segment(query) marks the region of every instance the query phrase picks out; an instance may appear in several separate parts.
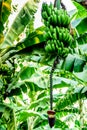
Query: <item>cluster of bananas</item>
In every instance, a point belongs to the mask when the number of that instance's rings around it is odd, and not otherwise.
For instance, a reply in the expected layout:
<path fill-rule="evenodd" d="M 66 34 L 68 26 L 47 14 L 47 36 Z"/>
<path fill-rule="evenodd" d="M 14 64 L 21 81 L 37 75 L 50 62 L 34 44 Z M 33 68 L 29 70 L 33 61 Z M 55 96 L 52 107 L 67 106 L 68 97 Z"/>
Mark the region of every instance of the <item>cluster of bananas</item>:
<path fill-rule="evenodd" d="M 62 57 L 66 57 L 70 50 L 69 48 L 74 48 L 74 44 L 73 46 L 72 43 L 73 39 L 71 34 L 70 33 L 70 27 L 69 29 L 70 22 L 70 18 L 65 10 L 61 9 L 59 10 L 51 4 L 49 5 L 45 3 L 43 3 L 42 6 L 42 17 L 44 21 L 44 23 L 46 27 L 44 36 L 47 42 L 45 48 L 46 51 L 50 53 L 56 53 L 60 56 Z"/>

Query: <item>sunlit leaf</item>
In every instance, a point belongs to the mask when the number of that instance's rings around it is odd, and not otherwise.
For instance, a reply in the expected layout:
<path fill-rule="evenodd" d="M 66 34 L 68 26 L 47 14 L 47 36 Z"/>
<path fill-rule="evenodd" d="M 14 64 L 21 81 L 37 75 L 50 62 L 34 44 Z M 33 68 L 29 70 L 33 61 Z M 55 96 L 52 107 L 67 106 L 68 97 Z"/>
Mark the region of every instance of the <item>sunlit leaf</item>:
<path fill-rule="evenodd" d="M 83 33 L 87 32 L 86 23 L 87 25 L 87 17 L 83 19 L 82 19 L 80 23 L 78 24 L 76 28 L 79 34 L 83 34 Z"/>
<path fill-rule="evenodd" d="M 20 74 L 20 77 L 23 81 L 25 79 L 29 79 L 35 71 L 36 70 L 32 67 L 24 67 Z"/>
<path fill-rule="evenodd" d="M 8 31 L 5 37 L 5 39 L 3 43 L 2 44 L 1 48 L 5 48 L 10 46 L 14 46 L 13 42 L 15 41 L 13 40 L 16 40 L 20 34 L 24 31 L 24 29 L 29 22 L 30 20 L 33 16 L 37 9 L 37 4 L 38 2 L 33 1 L 35 0 L 29 0 L 31 1 L 27 1 L 18 14 L 13 22 L 13 24 L 12 24 L 10 29 Z"/>
<path fill-rule="evenodd" d="M 80 4 L 74 1 L 73 2 L 73 3 L 77 9 L 76 18 L 76 19 L 80 18 L 83 18 L 87 16 L 87 10 Z"/>
<path fill-rule="evenodd" d="M 85 93 L 81 94 L 82 86 L 79 90 L 78 88 L 78 91 L 66 94 L 65 94 L 63 98 L 58 99 L 58 101 L 56 105 L 56 109 L 58 110 L 62 110 L 66 107 L 71 105 L 77 101 L 77 99 L 78 101 L 80 97 L 80 99 L 86 96 Z"/>
<path fill-rule="evenodd" d="M 26 111 L 21 111 L 18 117 L 19 122 L 20 121 L 24 121 L 28 119 L 27 118 L 34 116 L 36 117 L 37 116 L 42 117 L 40 116 L 42 115 L 37 112 L 29 110 L 24 110 Z"/>
<path fill-rule="evenodd" d="M 32 102 L 30 106 L 29 105 L 29 109 L 35 108 L 37 106 L 38 108 L 38 106 L 42 108 L 43 108 L 47 107 L 45 106 L 47 104 L 48 105 L 47 103 L 49 99 L 49 96 L 45 96 L 41 98 L 36 101 Z M 45 103 L 45 105 L 43 104 Z"/>
<path fill-rule="evenodd" d="M 24 40 L 17 44 L 18 45 L 14 48 L 17 50 L 20 50 L 28 47 L 34 45 L 45 41 L 44 37 L 43 36 L 44 32 L 43 32 L 45 27 L 43 26 L 36 29 L 36 30 L 28 35 L 27 38 L 24 39 Z"/>
<path fill-rule="evenodd" d="M 0 35 L 0 45 L 4 40 L 4 36 L 1 32 Z"/>
<path fill-rule="evenodd" d="M 11 4 L 12 0 L 7 0 L 3 2 L 2 5 L 2 19 L 3 25 L 5 23 L 8 18 L 9 14 L 10 16 L 11 10 Z"/>
<path fill-rule="evenodd" d="M 66 58 L 64 64 L 64 68 L 67 72 L 68 71 L 72 72 L 73 70 L 74 63 L 75 57 L 73 55 L 69 54 Z"/>
<path fill-rule="evenodd" d="M 83 70 L 83 68 L 86 62 L 84 59 L 80 58 L 76 58 L 74 64 L 74 69 L 73 67 L 74 72 L 82 72 Z"/>
<path fill-rule="evenodd" d="M 77 37 L 76 41 L 77 40 L 79 45 L 86 44 L 87 42 L 87 33 L 83 33 L 85 34 L 82 34 L 78 37 Z"/>
<path fill-rule="evenodd" d="M 76 76 L 80 79 L 85 82 L 87 82 L 87 70 L 82 71 L 84 72 L 75 73 Z"/>

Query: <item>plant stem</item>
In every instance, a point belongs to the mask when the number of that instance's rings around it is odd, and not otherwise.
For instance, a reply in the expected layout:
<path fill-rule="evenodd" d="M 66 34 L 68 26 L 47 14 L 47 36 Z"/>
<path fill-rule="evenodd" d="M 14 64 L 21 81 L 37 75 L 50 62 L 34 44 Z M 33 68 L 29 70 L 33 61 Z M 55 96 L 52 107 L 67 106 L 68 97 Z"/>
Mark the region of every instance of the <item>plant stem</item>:
<path fill-rule="evenodd" d="M 53 108 L 53 86 L 52 88 L 53 84 L 53 80 L 52 79 L 54 70 L 55 70 L 57 65 L 59 62 L 58 56 L 57 56 L 53 63 L 53 64 L 50 74 L 50 110 L 54 109 Z"/>

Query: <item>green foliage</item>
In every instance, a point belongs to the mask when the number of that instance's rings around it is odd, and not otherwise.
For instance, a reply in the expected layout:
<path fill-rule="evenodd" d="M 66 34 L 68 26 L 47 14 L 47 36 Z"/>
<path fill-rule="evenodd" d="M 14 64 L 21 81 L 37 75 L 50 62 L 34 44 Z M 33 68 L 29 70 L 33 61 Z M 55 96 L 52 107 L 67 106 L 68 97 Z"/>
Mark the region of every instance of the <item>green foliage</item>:
<path fill-rule="evenodd" d="M 86 44 L 87 42 L 87 33 L 83 33 L 85 34 L 81 34 L 78 38 L 77 36 L 77 39 L 76 39 L 79 45 Z"/>
<path fill-rule="evenodd" d="M 45 27 L 43 26 L 34 30 L 34 31 L 27 32 L 26 38 L 14 45 L 14 42 L 18 37 L 24 30 L 29 25 L 33 30 L 33 24 L 30 19 L 31 17 L 32 19 L 37 8 L 37 2 L 31 0 L 26 3 L 18 14 L 10 29 L 7 33 L 4 41 L 0 47 L 1 51 L 0 56 L 0 130 L 16 130 L 16 129 L 20 130 L 25 129 L 25 130 L 29 129 L 33 130 L 42 130 L 44 129 L 49 130 L 47 111 L 49 110 L 49 100 L 50 102 L 49 95 L 49 76 L 52 64 L 54 59 L 54 55 L 50 56 L 46 53 L 44 48 L 46 39 L 44 37 L 44 33 Z M 77 9 L 77 11 L 74 15 L 72 20 L 72 24 L 76 31 L 74 37 L 76 41 L 76 47 L 72 53 L 67 56 L 66 59 L 60 59 L 60 62 L 57 67 L 53 75 L 53 99 L 54 105 L 53 103 L 53 108 L 56 112 L 56 122 L 53 130 L 65 130 L 70 129 L 71 125 L 70 121 L 74 124 L 72 129 L 79 129 L 81 126 L 81 121 L 80 116 L 81 112 L 81 104 L 85 108 L 86 106 L 84 105 L 87 97 L 87 64 L 86 66 L 87 58 L 86 46 L 87 41 L 86 34 L 86 22 L 87 11 L 81 6 L 75 2 L 74 3 Z M 2 25 L 1 32 L 5 29 L 3 27 L 2 22 L 0 22 L 1 27 Z M 85 102 L 82 104 L 79 103 L 79 99 Z M 83 126 L 86 127 L 86 121 Z M 7 19 L 8 12 L 5 18 Z M 21 27 L 17 29 L 18 25 Z M 5 19 L 4 22 L 5 24 Z"/>
<path fill-rule="evenodd" d="M 11 4 L 12 0 L 8 0 L 4 1 L 2 0 L 2 22 L 5 23 L 8 18 L 9 14 L 10 16 L 11 8 Z"/>
<path fill-rule="evenodd" d="M 87 21 L 87 16 L 85 19 L 84 17 L 78 25 L 77 25 L 76 29 L 77 29 L 79 34 L 83 34 L 87 32 L 87 31 L 86 27 L 85 29 Z"/>
<path fill-rule="evenodd" d="M 3 42 L 4 38 L 4 32 L 3 34 L 4 28 L 4 24 L 7 20 L 9 15 L 10 15 L 11 9 L 11 2 L 13 1 L 9 0 L 4 0 L 6 1 L 1 0 L 0 3 L 0 44 Z"/>
<path fill-rule="evenodd" d="M 73 70 L 73 69 L 75 58 L 73 55 L 68 55 L 66 58 L 64 65 L 64 69 L 67 71 L 68 71 L 72 72 Z"/>
<path fill-rule="evenodd" d="M 72 71 L 77 72 L 82 72 L 85 65 L 86 65 L 86 61 L 85 57 L 82 57 L 78 55 L 73 55 L 69 54 L 66 58 L 63 64 L 63 68 L 67 71 L 74 72 Z"/>
<path fill-rule="evenodd" d="M 75 14 L 74 15 L 74 19 L 76 20 L 72 21 L 72 26 L 76 28 L 79 34 L 85 34 L 83 33 L 87 32 L 86 26 L 87 20 L 87 11 L 83 6 L 78 3 L 74 1 L 73 2 L 77 10 Z"/>
<path fill-rule="evenodd" d="M 22 80 L 29 79 L 35 71 L 33 67 L 24 67 L 20 74 L 21 81 Z"/>
<path fill-rule="evenodd" d="M 29 22 L 30 20 L 33 16 L 37 9 L 37 2 L 31 0 L 31 1 L 26 2 L 25 4 L 20 11 L 16 17 L 12 25 L 11 26 L 10 30 L 8 31 L 5 37 L 5 39 L 1 46 L 1 48 L 7 48 L 5 47 L 15 46 L 13 44 L 14 40 L 16 40 L 20 34 L 24 31 L 24 29 Z"/>
<path fill-rule="evenodd" d="M 75 6 L 77 10 L 76 13 L 75 17 L 76 19 L 81 18 L 87 17 L 87 11 L 81 4 L 74 1 L 73 2 L 73 3 Z"/>
<path fill-rule="evenodd" d="M 8 130 L 13 129 L 11 130 L 16 130 L 16 123 L 15 116 L 14 109 L 3 103 L 0 103 L 0 112 L 2 112 L 2 115 L 0 121 L 0 126 L 3 130 L 7 129 Z M 2 121 L 4 122 L 1 122 Z"/>
<path fill-rule="evenodd" d="M 20 122 L 23 121 L 28 120 L 26 119 L 33 116 L 37 116 L 38 118 L 38 115 L 41 119 L 41 114 L 37 112 L 27 110 L 25 111 L 21 111 L 19 114 L 18 119 Z"/>

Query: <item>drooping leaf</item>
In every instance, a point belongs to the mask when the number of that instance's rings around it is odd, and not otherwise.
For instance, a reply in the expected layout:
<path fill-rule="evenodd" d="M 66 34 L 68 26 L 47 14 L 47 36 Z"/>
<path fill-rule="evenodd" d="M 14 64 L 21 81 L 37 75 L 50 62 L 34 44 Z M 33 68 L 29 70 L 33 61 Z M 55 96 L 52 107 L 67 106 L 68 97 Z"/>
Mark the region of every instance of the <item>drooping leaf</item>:
<path fill-rule="evenodd" d="M 81 93 L 83 93 L 87 92 L 87 86 L 83 88 Z"/>
<path fill-rule="evenodd" d="M 35 84 L 40 88 L 42 89 L 46 89 L 48 86 L 48 75 L 45 75 L 45 73 L 43 77 L 43 74 L 37 73 L 36 73 L 34 74 L 33 74 L 31 78 L 30 77 L 29 82 L 31 82 Z"/>
<path fill-rule="evenodd" d="M 25 84 L 22 84 L 20 87 L 25 94 L 27 92 L 27 88 Z"/>
<path fill-rule="evenodd" d="M 60 111 L 56 110 L 55 109 L 57 118 L 60 118 L 65 116 L 70 113 L 74 113 L 72 114 L 77 113 L 79 113 L 79 109 L 74 107 L 70 108 L 66 108 L 62 110 L 58 110 Z"/>
<path fill-rule="evenodd" d="M 7 124 L 7 130 L 15 130 L 16 128 L 16 123 L 15 118 L 14 109 L 7 105 L 8 104 L 0 103 L 0 108 L 3 108 L 2 113 L 3 111 L 3 116 L 4 120 Z"/>
<path fill-rule="evenodd" d="M 27 38 L 24 39 L 24 40 L 17 44 L 18 45 L 14 48 L 17 50 L 20 50 L 28 47 L 34 45 L 45 41 L 44 37 L 43 36 L 44 32 L 44 28 L 46 27 L 42 26 L 38 28 L 33 32 L 28 35 Z"/>
<path fill-rule="evenodd" d="M 48 102 L 49 99 L 49 96 L 45 96 L 31 103 L 31 105 L 29 106 L 29 109 L 32 109 L 36 107 L 38 107 L 38 106 L 42 108 L 45 108 L 46 106 L 45 106 L 46 104 L 48 105 L 47 101 Z M 44 105 L 45 104 L 45 105 Z"/>
<path fill-rule="evenodd" d="M 34 67 L 23 67 L 23 69 L 20 74 L 21 81 L 22 80 L 28 79 L 34 74 L 35 70 Z"/>
<path fill-rule="evenodd" d="M 84 72 L 75 73 L 76 76 L 80 79 L 85 82 L 87 82 L 87 70 L 82 71 Z"/>
<path fill-rule="evenodd" d="M 55 128 L 62 128 L 62 130 L 68 129 L 68 125 L 64 122 L 58 119 L 56 119 L 55 126 Z"/>
<path fill-rule="evenodd" d="M 11 10 L 11 4 L 12 0 L 5 0 L 7 1 L 3 1 L 2 4 L 2 19 L 3 25 L 5 23 L 8 18 L 9 14 L 10 16 Z"/>
<path fill-rule="evenodd" d="M 27 119 L 28 118 L 33 116 L 37 117 L 38 116 L 42 118 L 41 114 L 37 112 L 29 110 L 25 110 L 21 111 L 18 115 L 18 120 L 21 121 L 26 121 Z"/>
<path fill-rule="evenodd" d="M 68 87 L 78 84 L 76 82 L 71 79 L 64 78 L 62 77 L 54 77 L 53 80 L 53 88 L 61 88 Z"/>
<path fill-rule="evenodd" d="M 73 55 L 69 54 L 66 58 L 64 64 L 64 68 L 67 72 L 68 71 L 72 72 L 73 70 L 74 63 L 75 57 Z"/>
<path fill-rule="evenodd" d="M 74 103 L 78 100 L 86 96 L 86 94 L 84 93 L 81 94 L 82 88 L 83 87 L 79 88 L 77 88 L 79 89 L 75 91 L 75 92 L 67 94 L 65 94 L 63 98 L 58 99 L 58 101 L 56 105 L 56 109 L 59 110 L 61 110 L 68 106 L 72 105 Z"/>
<path fill-rule="evenodd" d="M 87 16 L 87 11 L 82 5 L 77 2 L 73 1 L 73 3 L 75 6 L 77 10 L 76 14 L 75 15 L 76 19 L 81 18 L 83 18 Z"/>
<path fill-rule="evenodd" d="M 71 22 L 72 27 L 75 28 L 78 26 L 82 19 L 80 18 L 76 19 Z"/>
<path fill-rule="evenodd" d="M 76 41 L 77 40 L 79 45 L 82 45 L 87 43 L 87 33 L 83 33 L 85 34 L 82 34 L 78 37 L 77 37 Z"/>
<path fill-rule="evenodd" d="M 87 32 L 86 24 L 87 22 L 87 17 L 83 19 L 82 19 L 80 23 L 78 24 L 76 28 L 79 34 L 82 34 Z"/>
<path fill-rule="evenodd" d="M 6 107 L 7 106 L 2 103 L 0 103 L 0 112 L 4 112 L 6 108 Z"/>
<path fill-rule="evenodd" d="M 82 72 L 83 70 L 83 68 L 86 62 L 84 59 L 80 58 L 75 58 L 74 66 L 73 70 L 75 71 L 73 72 Z"/>
<path fill-rule="evenodd" d="M 39 47 L 37 46 L 40 46 L 40 48 L 44 49 L 44 44 L 41 44 L 41 47 L 40 45 L 36 46 L 38 45 L 36 44 L 43 43 L 45 40 L 43 36 L 44 32 L 44 27 L 43 26 L 39 28 L 38 28 L 33 32 L 29 34 L 27 38 L 26 38 L 15 46 L 13 47 L 8 48 L 2 51 L 1 52 L 2 60 L 3 62 L 9 58 L 17 54 L 22 54 L 20 55 L 24 54 L 22 55 L 27 54 L 34 52 L 33 51 L 33 49 L 37 49 L 38 51 Z M 39 55 L 39 52 L 38 53 Z"/>
<path fill-rule="evenodd" d="M 13 41 L 14 43 L 14 39 L 15 41 L 19 35 L 20 34 L 21 34 L 24 29 L 29 22 L 30 20 L 33 16 L 37 9 L 37 2 L 38 4 L 37 0 L 36 3 L 34 0 L 31 0 L 27 1 L 18 14 L 15 19 L 11 27 L 7 33 L 5 37 L 5 39 L 1 46 L 0 47 L 3 48 L 9 47 L 12 46 L 10 47 L 14 46 Z"/>

